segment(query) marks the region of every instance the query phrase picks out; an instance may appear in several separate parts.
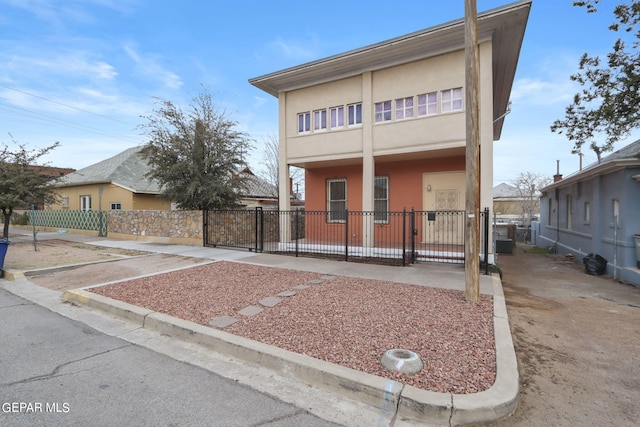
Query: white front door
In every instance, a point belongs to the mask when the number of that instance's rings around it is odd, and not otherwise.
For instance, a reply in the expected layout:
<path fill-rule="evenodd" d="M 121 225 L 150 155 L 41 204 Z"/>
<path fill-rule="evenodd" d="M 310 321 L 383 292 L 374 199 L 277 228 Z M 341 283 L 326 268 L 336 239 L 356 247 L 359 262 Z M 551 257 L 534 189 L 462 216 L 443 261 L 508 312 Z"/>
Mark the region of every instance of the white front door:
<path fill-rule="evenodd" d="M 427 173 L 423 174 L 423 211 L 438 212 L 434 215 L 424 215 L 422 241 L 426 243 L 443 243 L 464 244 L 464 215 L 458 212 L 465 209 L 465 199 L 466 177 L 464 170 L 457 172 Z"/>

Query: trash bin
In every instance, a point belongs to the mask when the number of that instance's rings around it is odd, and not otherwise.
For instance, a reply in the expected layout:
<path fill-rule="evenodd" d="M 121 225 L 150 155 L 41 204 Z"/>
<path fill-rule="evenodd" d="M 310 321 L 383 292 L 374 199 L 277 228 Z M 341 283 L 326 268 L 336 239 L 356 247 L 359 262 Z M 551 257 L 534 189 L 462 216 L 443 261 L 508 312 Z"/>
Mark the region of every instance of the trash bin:
<path fill-rule="evenodd" d="M 606 273 L 607 260 L 601 256 L 596 254 L 591 253 L 582 259 L 585 266 L 585 270 L 587 274 L 592 275 L 602 275 Z"/>
<path fill-rule="evenodd" d="M 0 270 L 4 270 L 4 262 L 8 247 L 10 243 L 10 241 L 6 240 L 0 240 Z"/>

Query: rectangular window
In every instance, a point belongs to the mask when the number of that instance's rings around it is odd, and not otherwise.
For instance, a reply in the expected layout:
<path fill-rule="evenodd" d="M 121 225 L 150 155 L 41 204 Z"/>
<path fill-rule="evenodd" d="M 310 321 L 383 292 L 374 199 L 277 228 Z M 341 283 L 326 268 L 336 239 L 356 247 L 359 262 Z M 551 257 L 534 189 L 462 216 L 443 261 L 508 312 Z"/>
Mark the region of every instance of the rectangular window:
<path fill-rule="evenodd" d="M 614 225 L 615 225 L 619 224 L 620 218 L 620 204 L 619 200 L 615 199 L 613 201 L 613 216 L 612 221 Z"/>
<path fill-rule="evenodd" d="M 80 196 L 80 209 L 83 211 L 90 211 L 91 209 L 91 198 L 90 194 L 85 196 Z"/>
<path fill-rule="evenodd" d="M 420 118 L 420 116 L 432 115 L 437 113 L 437 92 L 432 92 L 430 93 L 418 95 L 418 109 L 417 114 Z"/>
<path fill-rule="evenodd" d="M 585 202 L 584 205 L 584 222 L 587 224 L 591 223 L 590 222 L 590 202 Z"/>
<path fill-rule="evenodd" d="M 346 179 L 329 179 L 327 182 L 327 206 L 328 222 L 343 222 L 346 220 L 347 198 L 347 190 L 346 186 L 347 184 Z"/>
<path fill-rule="evenodd" d="M 117 203 L 117 202 L 115 203 L 110 203 L 110 209 L 113 210 L 121 210 L 121 203 Z"/>
<path fill-rule="evenodd" d="M 362 103 L 357 103 L 359 104 L 354 104 L 348 105 L 348 126 L 350 127 L 354 126 L 358 126 L 362 124 Z"/>
<path fill-rule="evenodd" d="M 392 106 L 391 101 L 385 101 L 383 102 L 375 103 L 375 122 L 382 122 L 391 121 L 392 117 Z"/>
<path fill-rule="evenodd" d="M 69 208 L 69 197 L 67 196 L 63 196 L 61 202 L 61 207 L 64 208 Z"/>
<path fill-rule="evenodd" d="M 386 176 L 377 176 L 374 181 L 374 223 L 389 223 L 389 178 Z"/>
<path fill-rule="evenodd" d="M 311 125 L 310 122 L 311 117 L 310 112 L 307 112 L 303 113 L 299 113 L 298 116 L 298 133 L 301 134 L 310 132 Z"/>
<path fill-rule="evenodd" d="M 396 99 L 395 112 L 396 110 L 396 120 L 400 120 L 404 119 L 413 118 L 414 101 L 413 97 L 408 97 L 400 99 Z"/>
<path fill-rule="evenodd" d="M 571 194 L 566 196 L 567 210 L 567 229 L 571 230 L 572 228 L 573 207 L 572 204 L 572 198 Z"/>
<path fill-rule="evenodd" d="M 463 106 L 462 88 L 456 88 L 442 91 L 442 107 L 441 111 L 444 113 L 445 112 L 457 111 L 462 110 Z"/>
<path fill-rule="evenodd" d="M 553 207 L 553 198 L 549 198 L 548 201 L 548 225 L 552 225 L 552 218 L 554 210 Z"/>
<path fill-rule="evenodd" d="M 344 105 L 339 107 L 335 107 L 330 109 L 330 125 L 331 129 L 336 129 L 344 127 Z"/>
<path fill-rule="evenodd" d="M 321 131 L 326 130 L 327 126 L 327 113 L 326 109 L 322 110 L 318 110 L 314 111 L 314 131 Z"/>

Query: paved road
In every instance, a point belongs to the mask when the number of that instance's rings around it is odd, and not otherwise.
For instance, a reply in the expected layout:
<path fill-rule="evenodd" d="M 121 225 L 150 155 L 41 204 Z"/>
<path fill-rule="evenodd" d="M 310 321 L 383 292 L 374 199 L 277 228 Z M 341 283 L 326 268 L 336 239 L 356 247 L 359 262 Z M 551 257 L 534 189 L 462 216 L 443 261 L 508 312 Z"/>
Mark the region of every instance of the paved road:
<path fill-rule="evenodd" d="M 512 417 L 499 423 L 498 426 L 636 426 L 640 417 L 640 288 L 618 283 L 606 277 L 586 275 L 581 265 L 558 256 L 529 254 L 519 250 L 513 255 L 501 255 L 498 261 L 504 272 L 503 284 L 511 328 L 520 371 L 521 391 L 519 407 Z"/>
<path fill-rule="evenodd" d="M 335 425 L 314 416 L 304 410 L 278 400 L 204 369 L 174 359 L 121 339 L 101 333 L 82 323 L 68 318 L 0 289 L 0 418 L 0 426 L 85 426 L 142 425 L 167 426 L 190 425 L 225 426 L 324 426 Z"/>

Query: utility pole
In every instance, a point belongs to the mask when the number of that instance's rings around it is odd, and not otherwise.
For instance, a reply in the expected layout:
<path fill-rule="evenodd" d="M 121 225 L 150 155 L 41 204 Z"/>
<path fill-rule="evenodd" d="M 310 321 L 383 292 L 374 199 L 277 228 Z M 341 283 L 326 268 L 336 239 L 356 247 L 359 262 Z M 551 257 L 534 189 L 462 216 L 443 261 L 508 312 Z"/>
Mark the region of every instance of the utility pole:
<path fill-rule="evenodd" d="M 466 71 L 465 76 L 466 83 L 465 88 L 466 110 L 466 205 L 465 232 L 465 300 L 477 302 L 479 298 L 479 226 L 480 222 L 479 199 L 480 195 L 479 186 L 479 108 L 478 104 L 479 66 L 479 56 L 477 26 L 477 7 L 476 0 L 465 0 L 465 59 Z"/>

